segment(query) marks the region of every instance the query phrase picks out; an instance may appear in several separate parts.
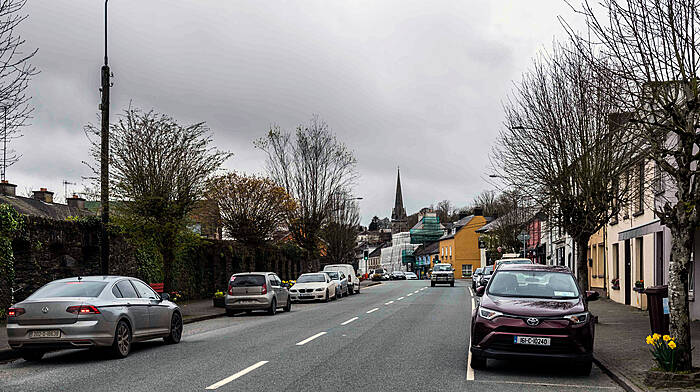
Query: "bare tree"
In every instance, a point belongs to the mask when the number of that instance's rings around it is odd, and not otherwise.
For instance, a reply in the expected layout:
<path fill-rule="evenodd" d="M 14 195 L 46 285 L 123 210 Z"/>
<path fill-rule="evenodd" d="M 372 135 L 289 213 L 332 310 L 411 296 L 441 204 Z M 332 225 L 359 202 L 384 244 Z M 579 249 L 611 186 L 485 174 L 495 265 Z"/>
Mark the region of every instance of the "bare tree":
<path fill-rule="evenodd" d="M 628 122 L 638 131 L 637 136 L 646 142 L 647 155 L 665 174 L 670 183 L 665 195 L 657 204 L 656 212 L 661 222 L 671 230 L 672 240 L 669 281 L 670 330 L 679 348 L 678 368 L 682 370 L 692 369 L 688 296 L 688 268 L 693 246 L 695 230 L 700 223 L 698 208 L 700 193 L 698 189 L 698 147 L 700 139 L 698 119 L 700 114 L 700 89 L 698 72 L 700 63 L 700 5 L 698 1 L 652 0 L 605 0 L 591 4 L 585 1 L 576 10 L 586 18 L 589 31 L 586 36 L 578 35 L 568 27 L 571 36 L 576 38 L 582 53 L 590 58 L 592 64 L 597 65 L 602 57 L 612 66 L 612 76 L 622 81 L 618 96 L 622 107 L 633 115 Z"/>
<path fill-rule="evenodd" d="M 2 168 L 0 179 L 5 181 L 7 168 L 15 163 L 22 157 L 8 146 L 12 141 L 21 137 L 23 128 L 27 126 L 34 109 L 30 102 L 31 97 L 27 95 L 27 90 L 31 77 L 37 74 L 38 70 L 30 64 L 31 58 L 37 53 L 38 49 L 27 52 L 22 51 L 26 41 L 18 33 L 20 25 L 29 15 L 21 13 L 28 0 L 0 0 L 0 114 L 3 118 L 0 128 L 0 149 L 2 149 Z"/>
<path fill-rule="evenodd" d="M 256 146 L 267 153 L 267 169 L 272 180 L 284 187 L 287 191 L 298 203 L 297 208 L 287 215 L 287 224 L 297 244 L 311 255 L 304 267 L 305 271 L 317 270 L 320 264 L 317 260 L 321 230 L 331 217 L 334 204 L 334 195 L 340 194 L 351 188 L 356 178 L 356 160 L 352 152 L 339 142 L 326 123 L 317 116 L 313 116 L 307 125 L 299 125 L 294 133 L 285 132 L 278 126 L 273 126 L 265 137 L 255 142 Z"/>
<path fill-rule="evenodd" d="M 203 123 L 182 126 L 171 117 L 151 111 L 145 112 L 131 108 L 126 109 L 117 122 L 110 126 L 110 162 L 113 175 L 110 181 L 110 193 L 123 202 L 118 205 L 117 212 L 124 215 L 133 223 L 153 236 L 163 258 L 164 290 L 172 289 L 174 253 L 177 236 L 186 226 L 188 215 L 203 197 L 207 181 L 231 154 L 212 148 L 211 130 Z M 92 143 L 91 153 L 95 162 L 100 162 L 99 128 L 88 124 L 85 130 Z M 96 176 L 100 172 L 94 169 Z"/>
<path fill-rule="evenodd" d="M 451 215 L 454 211 L 454 207 L 449 200 L 443 200 L 438 202 L 435 210 L 441 222 L 450 222 Z"/>
<path fill-rule="evenodd" d="M 618 110 L 613 97 L 616 91 L 615 79 L 604 73 L 604 67 L 592 67 L 585 57 L 571 47 L 555 45 L 551 53 L 539 56 L 520 82 L 505 107 L 506 120 L 493 153 L 494 168 L 514 188 L 533 199 L 533 204 L 551 208 L 550 213 L 559 214 L 560 225 L 574 240 L 578 248 L 576 274 L 581 288 L 588 289 L 588 271 L 585 250 L 592 235 L 618 213 L 619 205 L 612 202 L 626 198 L 627 192 L 618 180 L 637 157 L 637 145 L 626 127 L 610 127 L 610 115 Z"/>
<path fill-rule="evenodd" d="M 268 178 L 231 172 L 214 178 L 208 184 L 207 199 L 214 203 L 218 204 L 218 210 L 224 228 L 230 236 L 243 243 L 251 245 L 259 245 L 268 241 L 275 230 L 284 223 L 286 217 L 290 211 L 296 208 L 296 203 L 287 193 L 284 188 L 277 185 Z"/>
<path fill-rule="evenodd" d="M 324 242 L 326 249 L 324 263 L 331 264 L 354 264 L 354 252 L 356 245 L 358 230 L 360 219 L 359 208 L 357 204 L 348 193 L 341 193 L 334 198 L 330 218 L 324 226 L 321 232 L 321 237 Z"/>

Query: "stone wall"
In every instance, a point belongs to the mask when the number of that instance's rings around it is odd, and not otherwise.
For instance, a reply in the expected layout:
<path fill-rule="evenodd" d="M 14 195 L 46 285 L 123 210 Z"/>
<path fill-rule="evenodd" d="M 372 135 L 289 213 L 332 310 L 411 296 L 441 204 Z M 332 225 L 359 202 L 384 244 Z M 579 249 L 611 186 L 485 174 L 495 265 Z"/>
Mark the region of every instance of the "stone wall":
<path fill-rule="evenodd" d="M 22 233 L 12 240 L 14 258 L 14 276 L 15 302 L 21 301 L 41 286 L 53 280 L 76 276 L 100 275 L 99 222 L 95 220 L 81 221 L 63 221 L 24 216 L 26 224 Z M 284 280 L 297 278 L 301 271 L 301 261 L 306 259 L 300 249 L 289 244 L 280 246 L 267 246 L 255 248 L 248 248 L 230 241 L 214 240 L 203 240 L 198 245 L 179 257 L 175 271 L 174 288 L 189 298 L 209 298 L 216 290 L 225 290 L 230 276 L 234 273 L 248 271 L 274 271 Z M 119 235 L 111 235 L 110 274 L 137 277 L 148 281 L 147 277 L 141 276 L 135 248 Z M 11 303 L 9 296 L 0 294 L 0 307 L 5 310 Z"/>

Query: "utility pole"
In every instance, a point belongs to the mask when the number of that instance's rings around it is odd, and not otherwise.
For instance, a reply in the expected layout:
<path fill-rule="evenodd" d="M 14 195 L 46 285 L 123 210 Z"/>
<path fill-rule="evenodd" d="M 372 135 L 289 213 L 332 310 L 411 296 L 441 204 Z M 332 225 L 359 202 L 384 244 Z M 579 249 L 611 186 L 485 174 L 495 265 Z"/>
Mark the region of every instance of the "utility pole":
<path fill-rule="evenodd" d="M 108 227 L 109 219 L 109 160 L 110 156 L 109 143 L 109 100 L 111 83 L 110 80 L 111 75 L 108 63 L 107 46 L 107 6 L 108 0 L 105 0 L 104 64 L 101 68 L 101 102 L 100 106 L 101 114 L 101 147 L 100 164 L 101 206 L 102 210 L 101 217 L 101 233 L 100 237 L 101 259 L 101 269 L 103 274 L 109 274 L 109 254 L 110 256 Z"/>
<path fill-rule="evenodd" d="M 4 181 L 6 180 L 7 157 L 7 106 L 3 106 L 4 112 L 4 126 L 3 149 L 3 160 L 2 175 L 1 180 Z"/>

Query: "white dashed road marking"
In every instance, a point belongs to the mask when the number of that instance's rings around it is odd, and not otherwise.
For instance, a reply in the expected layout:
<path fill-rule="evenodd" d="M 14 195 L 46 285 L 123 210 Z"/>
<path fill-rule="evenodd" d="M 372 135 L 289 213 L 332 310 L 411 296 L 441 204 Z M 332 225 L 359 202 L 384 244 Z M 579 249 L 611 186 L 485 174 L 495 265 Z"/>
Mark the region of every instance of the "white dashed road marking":
<path fill-rule="evenodd" d="M 350 319 L 340 324 L 342 325 L 346 325 L 358 319 L 360 317 L 354 317 Z"/>
<path fill-rule="evenodd" d="M 417 293 L 421 290 L 417 290 L 415 291 L 413 292 L 416 293 Z"/>
<path fill-rule="evenodd" d="M 405 297 L 402 296 L 402 297 L 397 298 L 397 301 L 400 300 L 404 299 Z"/>
<path fill-rule="evenodd" d="M 411 296 L 414 294 L 412 293 L 408 293 L 407 296 Z"/>
<path fill-rule="evenodd" d="M 297 346 L 301 346 L 317 338 L 326 334 L 328 332 L 321 332 L 319 333 L 314 335 L 308 338 L 297 343 L 296 344 Z"/>
<path fill-rule="evenodd" d="M 380 309 L 378 308 L 374 308 L 366 312 L 368 314 L 372 313 Z"/>
<path fill-rule="evenodd" d="M 224 379 L 205 388 L 208 390 L 214 390 L 242 376 L 268 363 L 268 361 L 261 361 Z"/>
<path fill-rule="evenodd" d="M 385 303 L 384 305 L 389 305 L 395 302 L 392 300 L 390 301 Z"/>

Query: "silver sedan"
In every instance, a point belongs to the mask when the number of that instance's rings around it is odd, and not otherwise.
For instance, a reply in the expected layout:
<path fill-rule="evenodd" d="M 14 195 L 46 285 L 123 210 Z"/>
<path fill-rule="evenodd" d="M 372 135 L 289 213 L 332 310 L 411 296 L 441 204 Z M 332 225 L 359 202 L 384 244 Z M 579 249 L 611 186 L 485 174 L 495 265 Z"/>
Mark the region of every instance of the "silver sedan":
<path fill-rule="evenodd" d="M 168 300 L 168 294 L 159 295 L 140 279 L 117 276 L 91 276 L 62 279 L 48 283 L 24 300 L 11 307 L 8 312 L 7 332 L 9 345 L 20 353 L 25 360 L 38 361 L 49 350 L 64 348 L 107 347 L 116 358 L 123 358 L 129 354 L 133 342 L 162 337 L 166 343 L 179 343 L 183 328 L 182 315 L 178 306 Z"/>

